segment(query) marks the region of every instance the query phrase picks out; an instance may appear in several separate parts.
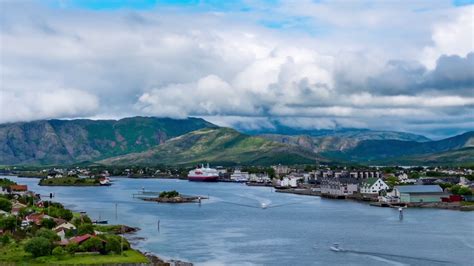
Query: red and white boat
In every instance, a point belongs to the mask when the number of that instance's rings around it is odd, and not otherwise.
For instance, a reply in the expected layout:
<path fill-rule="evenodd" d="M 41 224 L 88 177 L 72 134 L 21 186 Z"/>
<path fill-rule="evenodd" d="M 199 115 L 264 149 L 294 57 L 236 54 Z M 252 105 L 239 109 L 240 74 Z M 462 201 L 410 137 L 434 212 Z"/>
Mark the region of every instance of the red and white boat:
<path fill-rule="evenodd" d="M 213 168 L 210 168 L 208 163 L 207 167 L 204 167 L 204 165 L 201 165 L 201 167 L 197 167 L 196 169 L 189 171 L 188 176 L 188 180 L 190 181 L 194 181 L 213 182 L 218 180 L 219 174 L 217 170 Z"/>

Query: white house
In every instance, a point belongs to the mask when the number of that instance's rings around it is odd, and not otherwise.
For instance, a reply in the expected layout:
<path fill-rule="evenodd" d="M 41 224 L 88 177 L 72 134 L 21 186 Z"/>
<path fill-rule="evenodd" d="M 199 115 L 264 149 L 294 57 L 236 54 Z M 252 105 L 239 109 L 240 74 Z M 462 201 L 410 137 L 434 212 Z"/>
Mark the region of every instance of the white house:
<path fill-rule="evenodd" d="M 397 177 L 400 183 L 407 184 L 412 184 L 416 182 L 416 180 L 414 179 L 409 179 L 408 175 L 405 173 L 403 173 L 397 176 Z"/>
<path fill-rule="evenodd" d="M 63 223 L 54 228 L 53 231 L 55 231 L 57 235 L 62 239 L 60 240 L 65 240 L 66 238 L 66 231 L 69 230 L 75 230 L 76 228 L 74 225 L 68 222 L 64 222 L 66 223 Z"/>
<path fill-rule="evenodd" d="M 297 182 L 298 178 L 292 177 L 285 177 L 281 180 L 280 185 L 282 187 L 289 187 L 296 188 L 297 186 Z"/>
<path fill-rule="evenodd" d="M 379 194 L 380 191 L 389 189 L 389 187 L 382 179 L 378 178 L 379 179 L 374 178 L 370 178 L 361 183 L 360 187 L 360 193 L 365 194 Z"/>

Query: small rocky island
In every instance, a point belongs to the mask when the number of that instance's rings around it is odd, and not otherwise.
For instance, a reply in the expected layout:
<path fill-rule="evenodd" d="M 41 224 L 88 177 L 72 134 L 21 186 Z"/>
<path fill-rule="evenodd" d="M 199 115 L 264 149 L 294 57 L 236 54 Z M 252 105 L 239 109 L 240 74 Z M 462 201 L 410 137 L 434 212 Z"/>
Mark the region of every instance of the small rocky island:
<path fill-rule="evenodd" d="M 162 203 L 190 203 L 195 202 L 200 203 L 202 199 L 207 199 L 207 197 L 199 196 L 195 196 L 183 195 L 176 191 L 177 190 L 174 190 L 170 191 L 155 192 L 147 191 L 142 191 L 139 193 L 134 195 L 135 198 L 139 198 L 145 201 L 152 201 Z"/>

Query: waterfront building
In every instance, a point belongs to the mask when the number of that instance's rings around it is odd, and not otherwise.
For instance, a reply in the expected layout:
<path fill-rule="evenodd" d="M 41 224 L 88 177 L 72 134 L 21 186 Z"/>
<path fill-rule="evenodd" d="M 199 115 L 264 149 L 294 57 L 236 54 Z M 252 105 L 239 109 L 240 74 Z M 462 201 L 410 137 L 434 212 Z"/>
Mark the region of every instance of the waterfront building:
<path fill-rule="evenodd" d="M 288 166 L 279 164 L 280 165 L 272 166 L 273 170 L 274 169 L 276 176 L 283 176 L 289 173 L 290 171 L 289 167 Z"/>
<path fill-rule="evenodd" d="M 407 185 L 405 186 L 395 186 L 392 193 L 396 197 L 398 197 L 400 202 L 410 203 L 431 202 L 442 202 L 442 197 L 446 197 L 447 195 L 439 185 Z"/>
<path fill-rule="evenodd" d="M 238 169 L 237 169 L 231 174 L 230 179 L 236 182 L 246 182 L 248 181 L 250 176 L 248 172 L 242 172 Z"/>
<path fill-rule="evenodd" d="M 249 175 L 249 182 L 258 183 L 269 183 L 271 182 L 271 178 L 266 174 L 256 174 L 254 173 Z"/>
<path fill-rule="evenodd" d="M 298 177 L 286 176 L 280 182 L 280 186 L 283 187 L 289 187 L 296 188 L 298 185 Z"/>
<path fill-rule="evenodd" d="M 346 177 L 342 178 L 336 178 L 328 177 L 322 179 L 321 184 L 321 194 L 336 197 L 344 197 L 353 194 L 358 191 L 358 184 L 357 180 L 350 178 Z"/>
<path fill-rule="evenodd" d="M 380 191 L 385 190 L 385 191 L 389 189 L 389 187 L 382 179 L 378 178 L 369 178 L 367 179 L 361 183 L 360 188 L 360 193 L 365 194 L 379 194 Z"/>

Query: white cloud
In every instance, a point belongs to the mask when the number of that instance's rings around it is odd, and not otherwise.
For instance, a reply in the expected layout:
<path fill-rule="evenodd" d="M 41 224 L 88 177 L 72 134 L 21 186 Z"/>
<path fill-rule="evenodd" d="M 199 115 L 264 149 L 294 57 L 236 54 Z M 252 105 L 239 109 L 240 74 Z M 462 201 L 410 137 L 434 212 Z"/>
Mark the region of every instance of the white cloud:
<path fill-rule="evenodd" d="M 71 89 L 57 89 L 59 90 L 41 91 L 30 91 L 22 92 L 2 91 L 0 94 L 0 106 L 1 112 L 0 119 L 0 123 L 20 121 L 28 121 L 40 119 L 57 118 L 68 118 L 88 116 L 95 113 L 99 106 L 99 102 L 98 98 L 91 94 L 83 91 Z"/>
<path fill-rule="evenodd" d="M 466 54 L 472 50 L 472 18 L 472 7 L 452 8 L 444 1 L 428 7 L 425 3 L 415 1 L 402 5 L 378 1 L 368 5 L 356 2 L 339 1 L 331 2 L 298 1 L 291 3 L 286 2 L 270 11 L 216 13 L 161 9 L 141 11 L 120 10 L 104 11 L 52 8 L 24 3 L 6 3 L 0 16 L 1 59 L 2 121 L 15 121 L 59 117 L 116 117 L 140 114 L 172 117 L 201 116 L 223 125 L 238 125 L 242 128 L 271 127 L 273 121 L 295 126 L 319 128 L 341 126 L 365 126 L 377 128 L 404 129 L 415 115 L 427 120 L 458 118 L 460 110 L 472 112 L 472 71 L 458 72 L 471 64 Z M 304 18 L 306 24 L 298 28 L 268 29 L 258 23 L 262 20 L 283 20 L 288 18 Z M 462 57 L 443 57 L 435 69 L 437 59 L 444 54 L 455 54 Z M 421 58 L 433 71 L 416 62 Z M 456 69 L 456 76 L 445 69 Z M 78 88 L 70 90 L 56 88 Z"/>
<path fill-rule="evenodd" d="M 453 21 L 445 23 L 436 24 L 433 29 L 432 38 L 433 44 L 424 48 L 421 60 L 428 68 L 433 69 L 436 65 L 436 60 L 443 55 L 458 55 L 463 57 L 474 50 L 474 6 L 471 5 L 460 8 Z"/>

